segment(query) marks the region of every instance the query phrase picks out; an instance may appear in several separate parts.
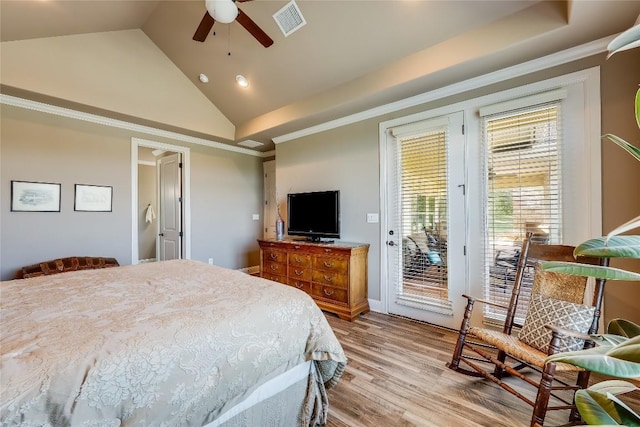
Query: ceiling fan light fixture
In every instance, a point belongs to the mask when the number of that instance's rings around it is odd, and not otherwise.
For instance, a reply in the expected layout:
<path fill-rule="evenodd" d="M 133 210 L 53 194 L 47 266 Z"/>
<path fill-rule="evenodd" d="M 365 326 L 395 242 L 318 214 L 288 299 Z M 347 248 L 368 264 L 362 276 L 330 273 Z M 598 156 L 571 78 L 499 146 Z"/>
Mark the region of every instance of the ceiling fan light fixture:
<path fill-rule="evenodd" d="M 238 85 L 244 88 L 247 88 L 249 85 L 248 80 L 244 76 L 239 74 L 239 75 L 236 76 L 236 81 Z"/>
<path fill-rule="evenodd" d="M 206 8 L 208 13 L 213 17 L 215 21 L 226 24 L 230 23 L 234 21 L 238 15 L 238 9 L 234 1 L 230 0 L 206 0 Z"/>

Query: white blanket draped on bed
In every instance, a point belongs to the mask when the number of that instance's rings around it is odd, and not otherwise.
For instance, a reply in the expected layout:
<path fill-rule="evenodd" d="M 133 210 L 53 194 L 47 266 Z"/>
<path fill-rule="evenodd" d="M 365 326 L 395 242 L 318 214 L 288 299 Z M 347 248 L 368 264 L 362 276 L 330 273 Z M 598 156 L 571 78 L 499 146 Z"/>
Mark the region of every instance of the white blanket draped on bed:
<path fill-rule="evenodd" d="M 306 360 L 314 360 L 323 385 L 332 386 L 340 377 L 346 363 L 345 355 L 322 313 L 306 294 L 293 288 L 237 272 L 193 261 L 177 260 L 100 270 L 82 271 L 1 283 L 1 384 L 0 421 L 3 425 L 67 425 L 98 426 L 138 425 L 203 425 L 213 420 L 240 401 L 259 385 Z M 326 406 L 311 409 L 321 423 L 326 415 Z"/>

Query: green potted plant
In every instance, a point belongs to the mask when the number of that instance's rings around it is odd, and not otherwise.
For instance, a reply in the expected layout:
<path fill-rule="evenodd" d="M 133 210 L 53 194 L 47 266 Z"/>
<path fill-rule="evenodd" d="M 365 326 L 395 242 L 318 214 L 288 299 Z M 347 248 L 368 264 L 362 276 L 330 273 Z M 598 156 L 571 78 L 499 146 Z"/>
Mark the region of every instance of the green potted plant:
<path fill-rule="evenodd" d="M 640 327 L 634 323 L 617 318 L 608 325 L 607 334 L 584 338 L 595 340 L 596 346 L 586 350 L 556 354 L 548 357 L 547 361 L 569 363 L 591 371 L 618 378 L 640 380 Z M 640 389 L 632 382 L 613 379 L 595 384 L 584 390 L 577 391 L 575 395 L 575 403 L 584 421 L 591 425 L 617 425 L 640 426 L 640 416 L 619 399 L 619 395 Z M 640 227 L 640 215 L 617 228 L 605 236 L 589 240 L 577 246 L 574 253 L 575 256 L 592 256 L 614 258 L 640 258 L 640 235 L 620 235 Z M 546 270 L 569 274 L 614 280 L 640 281 L 640 274 L 611 267 L 591 266 L 569 263 L 545 263 L 542 267 Z M 640 46 L 640 25 L 636 25 L 613 40 L 609 46 L 609 57 L 619 51 Z M 620 146 L 640 162 L 640 148 L 635 146 L 612 134 L 607 134 L 603 136 Z M 640 129 L 640 89 L 635 96 L 635 113 L 637 125 Z"/>

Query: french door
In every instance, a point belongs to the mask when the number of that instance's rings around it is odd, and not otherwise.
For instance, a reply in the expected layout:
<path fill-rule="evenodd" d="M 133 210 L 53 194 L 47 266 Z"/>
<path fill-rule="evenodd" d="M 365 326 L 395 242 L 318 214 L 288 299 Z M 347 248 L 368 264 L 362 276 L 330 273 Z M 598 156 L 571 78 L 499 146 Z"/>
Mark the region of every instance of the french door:
<path fill-rule="evenodd" d="M 467 264 L 465 242 L 465 142 L 463 132 L 463 112 L 448 115 L 394 127 L 386 129 L 386 222 L 384 231 L 386 235 L 387 299 L 389 313 L 396 314 L 452 328 L 458 328 L 464 311 L 464 299 L 460 297 L 465 291 Z"/>

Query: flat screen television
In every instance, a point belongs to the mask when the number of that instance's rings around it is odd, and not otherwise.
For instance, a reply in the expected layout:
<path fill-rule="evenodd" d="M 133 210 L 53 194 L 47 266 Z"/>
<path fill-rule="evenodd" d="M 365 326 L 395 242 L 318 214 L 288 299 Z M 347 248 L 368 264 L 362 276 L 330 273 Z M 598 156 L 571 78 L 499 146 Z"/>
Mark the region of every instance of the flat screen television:
<path fill-rule="evenodd" d="M 316 192 L 294 193 L 288 194 L 287 200 L 288 226 L 287 231 L 290 236 L 303 236 L 312 241 L 319 241 L 324 238 L 329 239 L 340 239 L 340 193 L 338 189 L 331 191 L 322 191 Z"/>

